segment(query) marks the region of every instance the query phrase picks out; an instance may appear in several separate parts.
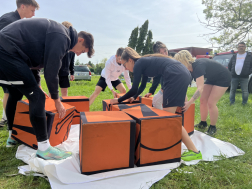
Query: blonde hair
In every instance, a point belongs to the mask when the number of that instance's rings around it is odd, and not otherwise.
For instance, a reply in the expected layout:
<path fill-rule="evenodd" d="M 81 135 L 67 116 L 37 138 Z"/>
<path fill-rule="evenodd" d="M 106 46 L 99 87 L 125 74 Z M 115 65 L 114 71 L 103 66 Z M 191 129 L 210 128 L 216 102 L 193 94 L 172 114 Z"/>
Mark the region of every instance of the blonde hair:
<path fill-rule="evenodd" d="M 187 67 L 190 65 L 188 64 L 191 64 L 195 62 L 195 58 L 193 58 L 190 52 L 186 50 L 183 50 L 179 51 L 179 52 L 175 54 L 174 59 L 180 62 Z"/>
<path fill-rule="evenodd" d="M 71 28 L 69 27 L 73 26 L 70 22 L 66 21 L 62 22 L 62 24 L 63 25 L 67 28 Z"/>
<path fill-rule="evenodd" d="M 121 59 L 124 60 L 128 61 L 129 59 L 130 58 L 134 60 L 134 62 L 140 58 L 142 57 L 133 49 L 129 47 L 126 47 L 123 52 L 121 56 Z M 157 53 L 155 54 L 149 54 L 142 56 L 145 57 L 163 57 L 173 59 L 172 57 Z"/>

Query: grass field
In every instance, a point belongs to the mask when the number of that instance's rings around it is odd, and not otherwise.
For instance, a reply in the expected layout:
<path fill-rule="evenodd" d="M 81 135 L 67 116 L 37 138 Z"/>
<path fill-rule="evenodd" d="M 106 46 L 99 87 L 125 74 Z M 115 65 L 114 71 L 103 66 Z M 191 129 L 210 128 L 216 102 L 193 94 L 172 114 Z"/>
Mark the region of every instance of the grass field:
<path fill-rule="evenodd" d="M 235 145 L 245 151 L 245 155 L 228 159 L 222 158 L 223 159 L 215 162 L 201 162 L 193 166 L 188 166 L 182 165 L 176 170 L 174 170 L 160 181 L 153 185 L 150 189 L 185 188 L 225 188 L 229 189 L 238 188 L 252 188 L 252 134 L 252 95 L 250 95 L 248 105 L 242 107 L 241 92 L 238 90 L 236 98 L 236 104 L 232 106 L 229 106 L 229 94 L 227 93 L 222 97 L 218 104 L 219 112 L 219 117 L 217 125 L 217 133 L 215 137 L 221 140 L 229 142 Z M 0 128 L 0 188 L 9 188 L 13 189 L 24 188 L 50 188 L 49 184 L 45 179 L 31 176 L 28 177 L 20 175 L 14 176 L 8 176 L 10 175 L 19 173 L 18 172 L 17 166 L 25 165 L 22 161 L 16 159 L 15 154 L 17 147 L 8 149 L 5 147 L 8 134 L 6 126 L 5 128 Z M 71 82 L 71 87 L 69 91 L 69 96 L 83 95 L 89 97 L 92 93 L 99 78 L 98 76 L 93 76 L 91 81 L 75 81 Z M 108 99 L 112 98 L 112 95 L 108 88 L 105 92 L 101 93 L 90 108 L 90 111 L 102 111 L 102 99 Z M 199 105 L 199 99 L 196 102 L 196 108 L 195 123 L 200 122 Z M 191 97 L 197 88 L 189 88 L 188 92 L 188 96 Z M 42 80 L 42 86 L 45 91 L 48 92 L 44 80 Z M 143 94 L 147 93 L 151 84 L 148 84 Z M 4 98 L 2 91 L 0 94 L 0 99 Z M 2 116 L 2 101 L 0 107 L 0 112 Z M 186 173 L 188 172 L 193 172 L 190 174 Z"/>

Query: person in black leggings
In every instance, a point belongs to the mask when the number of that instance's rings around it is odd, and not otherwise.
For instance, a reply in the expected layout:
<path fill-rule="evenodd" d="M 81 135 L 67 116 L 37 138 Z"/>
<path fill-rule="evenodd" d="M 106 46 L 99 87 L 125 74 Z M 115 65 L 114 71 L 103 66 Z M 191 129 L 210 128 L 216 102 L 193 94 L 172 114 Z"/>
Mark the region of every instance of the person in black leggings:
<path fill-rule="evenodd" d="M 219 100 L 224 94 L 230 85 L 231 79 L 231 74 L 228 69 L 219 63 L 213 60 L 209 59 L 200 59 L 194 60 L 190 52 L 186 50 L 182 50 L 177 53 L 174 58 L 186 66 L 191 73 L 193 78 L 196 82 L 197 86 L 197 90 L 191 99 L 187 102 L 185 102 L 185 106 L 183 108 L 185 112 L 193 102 L 201 96 L 200 100 L 200 104 L 201 122 L 194 127 L 206 128 L 207 124 L 206 120 L 209 112 L 210 116 L 210 125 L 208 129 L 207 134 L 212 135 L 216 133 L 216 125 L 218 117 L 218 109 L 216 105 Z"/>
<path fill-rule="evenodd" d="M 184 105 L 187 89 L 190 83 L 191 79 L 191 74 L 184 65 L 168 56 L 163 55 L 159 54 L 147 55 L 145 57 L 141 57 L 136 51 L 129 47 L 126 47 L 121 57 L 122 63 L 126 69 L 134 73 L 134 79 L 132 87 L 125 95 L 119 98 L 111 99 L 110 103 L 113 104 L 119 103 L 127 99 L 131 102 L 139 96 L 143 91 L 145 89 L 148 77 L 154 77 L 162 74 L 163 84 L 163 110 L 168 112 L 175 113 L 178 106 L 182 107 Z M 186 131 L 181 124 L 182 130 L 182 140 L 187 147 L 190 152 L 183 153 L 181 159 L 185 161 L 193 160 L 202 159 L 202 155 L 200 151 L 197 150 Z M 141 86 L 138 89 L 138 87 L 142 78 Z"/>
<path fill-rule="evenodd" d="M 7 26 L 0 31 L 0 85 L 4 85 L 7 86 L 10 94 L 6 108 L 6 113 L 9 124 L 9 130 L 11 135 L 17 101 L 21 99 L 24 94 L 29 101 L 29 108 L 30 120 L 36 135 L 38 143 L 37 157 L 45 159 L 52 159 L 59 160 L 69 157 L 71 153 L 62 151 L 56 148 L 51 147 L 47 135 L 47 129 L 45 111 L 45 95 L 39 87 L 30 68 L 34 68 L 38 69 L 44 67 L 44 75 L 49 91 L 54 102 L 60 118 L 64 117 L 66 111 L 61 102 L 58 93 L 58 73 L 61 66 L 61 60 L 69 50 L 70 51 L 74 52 L 77 56 L 86 52 L 90 58 L 94 54 L 93 45 L 93 35 L 83 31 L 77 33 L 75 29 L 71 27 L 69 29 L 61 24 L 49 19 L 40 18 L 19 20 Z M 8 137 L 7 146 L 11 146 L 17 142 Z"/>

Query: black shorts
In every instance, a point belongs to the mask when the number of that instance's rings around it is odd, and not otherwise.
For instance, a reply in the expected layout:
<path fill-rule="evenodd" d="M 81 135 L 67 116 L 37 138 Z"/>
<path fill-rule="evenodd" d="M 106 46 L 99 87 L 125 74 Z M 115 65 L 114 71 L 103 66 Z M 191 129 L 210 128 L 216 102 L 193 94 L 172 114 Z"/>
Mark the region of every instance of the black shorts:
<path fill-rule="evenodd" d="M 9 93 L 8 88 L 6 86 L 2 86 L 4 93 Z"/>
<path fill-rule="evenodd" d="M 107 86 L 107 84 L 105 78 L 101 76 L 99 80 L 100 81 L 98 81 L 96 86 L 100 86 L 102 89 L 102 91 L 105 91 L 105 89 Z M 116 91 L 117 84 L 118 85 L 122 82 L 118 79 L 114 81 L 111 81 L 112 85 Z"/>
<path fill-rule="evenodd" d="M 167 66 L 166 68 L 163 77 L 163 108 L 172 107 L 183 107 L 184 105 L 186 95 L 188 87 L 191 81 L 191 75 L 189 71 L 184 65 L 180 64 L 175 64 L 177 65 Z"/>
<path fill-rule="evenodd" d="M 69 88 L 70 86 L 69 77 L 67 76 L 59 76 L 59 84 L 60 88 Z"/>
<path fill-rule="evenodd" d="M 231 74 L 226 74 L 224 75 L 223 73 L 222 79 L 213 81 L 211 81 L 207 79 L 205 82 L 205 84 L 218 86 L 223 87 L 229 87 L 231 83 Z"/>

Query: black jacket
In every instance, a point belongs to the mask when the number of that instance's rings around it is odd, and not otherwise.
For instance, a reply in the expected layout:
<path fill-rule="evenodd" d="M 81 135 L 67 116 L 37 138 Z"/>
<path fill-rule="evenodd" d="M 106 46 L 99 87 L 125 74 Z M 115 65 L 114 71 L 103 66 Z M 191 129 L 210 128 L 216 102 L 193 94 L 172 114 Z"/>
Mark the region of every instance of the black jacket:
<path fill-rule="evenodd" d="M 21 18 L 18 12 L 17 11 L 17 10 L 14 12 L 7 13 L 1 16 L 0 19 L 0 30 L 1 30 L 6 26 L 20 19 L 21 19 Z"/>
<path fill-rule="evenodd" d="M 69 75 L 69 70 L 70 72 L 70 74 L 73 75 L 74 75 L 74 65 L 75 53 L 74 53 L 70 51 L 64 56 L 64 58 L 62 60 L 62 65 L 59 71 L 59 76 L 67 76 Z"/>
<path fill-rule="evenodd" d="M 61 62 L 66 53 L 76 44 L 78 39 L 76 30 L 71 27 L 68 29 L 61 24 L 55 21 L 43 18 L 31 18 L 29 19 L 19 20 L 7 26 L 0 31 L 0 45 L 9 53 L 14 56 L 20 56 L 26 63 L 30 68 L 34 68 L 38 69 L 44 67 L 44 75 L 50 94 L 53 99 L 58 99 L 58 73 L 62 63 Z"/>
<path fill-rule="evenodd" d="M 232 77 L 237 78 L 248 78 L 249 76 L 252 72 L 252 56 L 250 52 L 247 52 L 247 54 L 245 58 L 244 64 L 240 75 L 237 75 L 235 71 L 236 60 L 237 58 L 237 54 L 233 55 L 228 65 L 228 68 L 231 72 Z"/>
<path fill-rule="evenodd" d="M 150 93 L 153 95 L 155 92 L 158 86 L 161 82 L 162 78 L 162 75 L 160 75 L 155 77 L 154 76 L 152 86 L 150 87 L 149 92 Z"/>

